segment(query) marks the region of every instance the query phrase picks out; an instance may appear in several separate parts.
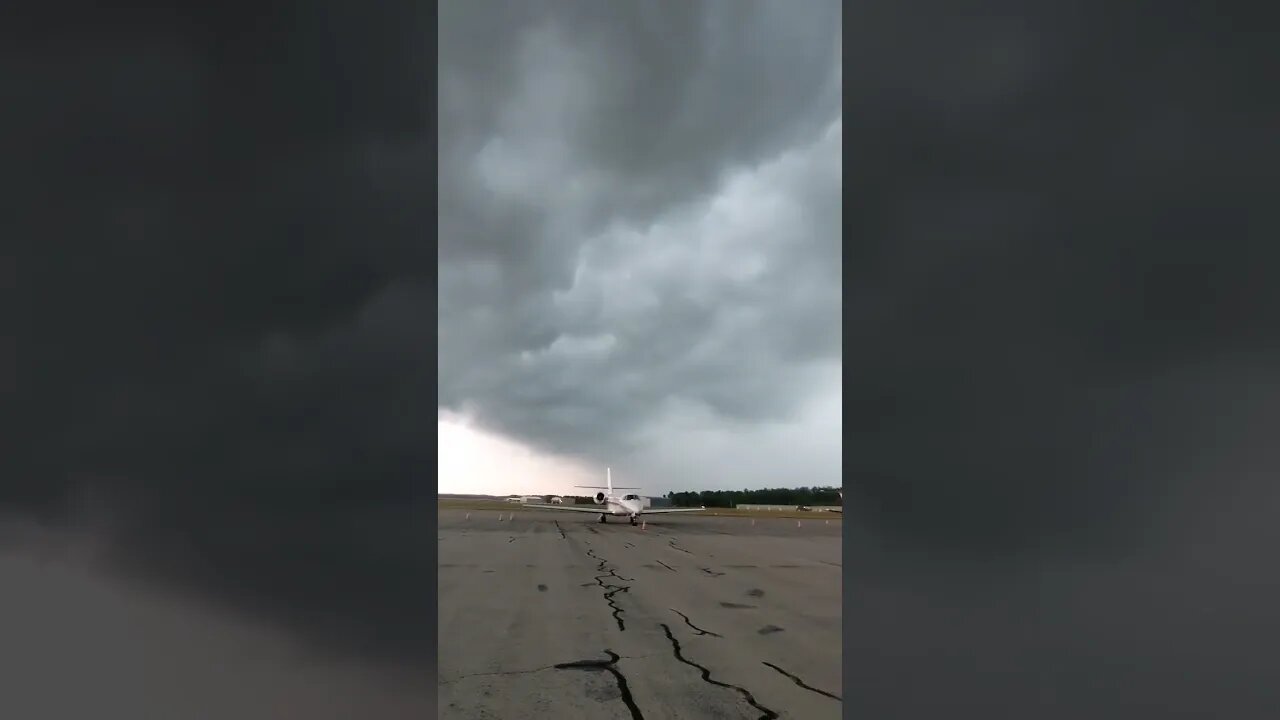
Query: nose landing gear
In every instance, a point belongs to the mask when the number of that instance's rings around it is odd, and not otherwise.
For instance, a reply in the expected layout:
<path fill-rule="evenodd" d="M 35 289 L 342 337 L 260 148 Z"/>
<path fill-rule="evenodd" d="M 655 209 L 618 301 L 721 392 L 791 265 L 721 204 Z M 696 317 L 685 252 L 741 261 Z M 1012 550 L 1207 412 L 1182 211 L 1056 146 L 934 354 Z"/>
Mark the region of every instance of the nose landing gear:
<path fill-rule="evenodd" d="M 605 523 L 606 521 L 606 515 L 602 513 L 599 518 L 599 522 L 601 523 Z"/>
<path fill-rule="evenodd" d="M 633 527 L 637 524 L 636 517 L 637 516 L 633 515 L 631 516 L 630 517 L 630 523 Z"/>

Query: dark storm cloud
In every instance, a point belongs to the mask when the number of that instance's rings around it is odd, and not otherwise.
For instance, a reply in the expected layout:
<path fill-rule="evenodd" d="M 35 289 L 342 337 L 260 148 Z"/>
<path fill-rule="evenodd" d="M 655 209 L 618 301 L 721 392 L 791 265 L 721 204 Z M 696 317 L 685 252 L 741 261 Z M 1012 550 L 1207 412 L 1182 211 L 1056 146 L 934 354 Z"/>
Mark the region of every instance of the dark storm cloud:
<path fill-rule="evenodd" d="M 789 418 L 806 395 L 832 391 L 809 385 L 809 364 L 838 361 L 840 122 L 839 6 L 824 2 L 797 13 L 775 3 L 682 3 L 671 7 L 563 2 L 527 4 L 500 14 L 484 4 L 455 4 L 441 11 L 440 403 L 469 408 L 483 423 L 527 442 L 598 460 L 635 447 L 638 429 L 658 421 L 669 400 L 707 405 L 724 418 L 753 421 Z"/>
<path fill-rule="evenodd" d="M 846 337 L 849 347 L 845 406 L 849 525 L 857 555 L 846 564 L 856 585 L 858 679 L 871 716 L 926 717 L 962 709 L 996 717 L 1269 716 L 1277 705 L 1265 640 L 1276 624 L 1265 609 L 1280 602 L 1271 552 L 1278 498 L 1269 481 L 1279 461 L 1267 432 L 1280 420 L 1280 315 L 1270 239 L 1278 228 L 1263 169 L 1275 164 L 1273 93 L 1262 100 L 1260 58 L 1266 43 L 1238 14 L 1190 13 L 1191 4 L 1163 5 L 1155 16 L 1073 3 L 981 15 L 938 3 L 926 26 L 916 14 L 851 12 L 853 80 L 847 88 L 856 171 L 850 171 Z"/>
<path fill-rule="evenodd" d="M 268 4 L 233 6 L 181 18 L 139 12 L 45 24 L 42 35 L 8 45 L 4 53 L 20 71 L 6 78 L 7 189 L 19 210 L 16 259 L 17 357 L 13 467 L 0 482 L 0 512 L 62 526 L 88 526 L 102 536 L 112 572 L 207 598 L 296 631 L 308 642 L 361 657 L 428 664 L 435 654 L 421 611 L 432 585 L 420 516 L 434 460 L 434 258 L 428 235 L 435 173 L 429 109 L 433 82 L 423 7 Z"/>
<path fill-rule="evenodd" d="M 984 525 L 1030 520 L 1022 501 L 1047 500 L 1042 519 L 1055 514 L 1071 496 L 1111 492 L 1138 480 L 1132 472 L 1104 479 L 1079 464 L 1100 458 L 1115 433 L 1144 433 L 1151 449 L 1202 421 L 1200 414 L 1163 406 L 1206 366 L 1233 377 L 1237 362 L 1266 362 L 1255 354 L 1275 349 L 1278 325 L 1272 321 L 1280 295 L 1266 277 L 1265 228 L 1274 226 L 1274 213 L 1258 214 L 1264 192 L 1249 152 L 1275 148 L 1257 117 L 1222 102 L 1223 86 L 1237 82 L 1237 65 L 1212 53 L 1208 29 L 1177 42 L 1162 25 L 1123 24 L 1070 12 L 1060 17 L 965 22 L 966 34 L 929 37 L 930 57 L 949 60 L 935 73 L 910 64 L 896 72 L 860 75 L 852 101 L 876 111 L 859 115 L 856 154 L 862 160 L 850 193 L 857 203 L 850 252 L 848 343 L 875 350 L 849 358 L 858 382 L 849 388 L 849 417 L 868 438 L 855 457 L 871 477 L 859 486 L 873 506 L 895 491 L 910 494 L 917 503 L 949 503 L 934 493 L 905 490 L 916 482 L 991 496 L 979 511 Z M 988 52 L 979 48 L 1031 48 L 991 70 Z M 948 467 L 965 482 L 935 477 L 926 467 Z M 992 75 L 1015 78 L 994 92 L 982 80 Z M 858 53 L 860 62 L 876 58 L 875 49 Z M 901 456 L 913 445 L 931 452 Z"/>
<path fill-rule="evenodd" d="M 7 641 L 0 655 L 5 668 L 1 706 L 8 714 L 31 718 L 58 718 L 91 715 L 117 717 L 231 717 L 253 719 L 297 715 L 313 718 L 418 718 L 430 715 L 431 700 L 421 691 L 421 681 L 371 666 L 361 659 L 322 657 L 297 646 L 270 624 L 228 616 L 206 597 L 199 600 L 166 598 L 94 568 L 94 540 L 6 523 L 0 525 L 5 544 L 0 549 L 0 575 L 7 589 L 0 599 L 0 631 Z"/>

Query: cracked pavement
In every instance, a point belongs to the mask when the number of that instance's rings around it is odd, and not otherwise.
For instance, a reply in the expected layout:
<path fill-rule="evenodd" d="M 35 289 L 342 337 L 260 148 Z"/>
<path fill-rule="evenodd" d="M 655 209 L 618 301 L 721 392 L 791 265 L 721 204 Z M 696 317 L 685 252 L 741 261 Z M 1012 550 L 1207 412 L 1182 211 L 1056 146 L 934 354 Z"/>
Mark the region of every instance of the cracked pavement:
<path fill-rule="evenodd" d="M 599 525 L 594 516 L 524 510 L 498 522 L 498 512 L 440 509 L 439 584 L 438 717 L 458 720 L 512 718 L 803 718 L 807 720 L 842 717 L 840 521 L 818 517 L 797 528 L 795 521 L 681 516 L 647 518 L 645 530 L 622 522 Z"/>

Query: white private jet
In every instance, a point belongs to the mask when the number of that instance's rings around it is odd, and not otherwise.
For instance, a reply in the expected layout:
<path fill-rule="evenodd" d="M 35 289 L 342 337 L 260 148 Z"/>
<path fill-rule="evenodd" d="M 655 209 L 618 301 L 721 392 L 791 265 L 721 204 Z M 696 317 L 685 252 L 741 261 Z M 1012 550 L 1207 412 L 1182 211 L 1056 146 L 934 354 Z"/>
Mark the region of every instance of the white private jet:
<path fill-rule="evenodd" d="M 636 490 L 640 488 L 615 488 L 611 482 L 611 470 L 607 467 L 606 472 L 607 483 L 606 487 L 592 486 L 576 486 L 576 487 L 601 490 L 606 492 L 597 492 L 593 498 L 596 506 L 605 506 L 601 510 L 587 505 L 569 505 L 528 504 L 524 507 L 548 510 L 584 512 L 599 514 L 599 522 L 604 523 L 609 515 L 629 517 L 631 525 L 635 525 L 640 515 L 703 511 L 706 507 L 688 508 L 665 507 L 661 508 L 643 508 L 643 496 L 634 494 L 616 495 L 612 492 L 616 489 Z"/>

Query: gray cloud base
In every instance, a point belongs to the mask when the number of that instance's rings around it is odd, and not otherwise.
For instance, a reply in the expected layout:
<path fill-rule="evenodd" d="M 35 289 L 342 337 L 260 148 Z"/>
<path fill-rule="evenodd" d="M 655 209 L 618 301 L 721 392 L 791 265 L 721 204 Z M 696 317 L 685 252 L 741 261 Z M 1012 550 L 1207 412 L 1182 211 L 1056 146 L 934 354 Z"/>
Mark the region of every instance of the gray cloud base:
<path fill-rule="evenodd" d="M 641 435 L 659 443 L 651 427 L 670 400 L 707 406 L 726 421 L 790 418 L 806 396 L 831 389 L 806 387 L 808 364 L 839 359 L 839 202 L 841 150 L 838 7 L 827 3 L 797 14 L 770 3 L 689 3 L 657 15 L 650 9 L 528 10 L 496 20 L 486 8 L 450 7 L 441 22 L 454 29 L 441 45 L 440 402 L 473 411 L 484 425 L 542 447 L 602 462 L 639 452 Z M 838 483 L 838 458 L 828 458 L 827 479 Z"/>
<path fill-rule="evenodd" d="M 0 483 L 0 520 L 19 518 L 95 534 L 98 568 L 135 586 L 201 596 L 225 612 L 266 619 L 293 632 L 306 646 L 373 663 L 434 664 L 435 647 L 418 616 L 432 589 L 421 517 L 433 460 L 431 313 L 436 263 L 426 237 L 434 175 L 427 113 L 431 65 L 418 51 L 426 20 L 418 9 L 389 5 L 357 12 L 317 3 L 306 17 L 271 4 L 220 7 L 180 18 L 160 12 L 34 14 L 6 42 L 7 53 L 23 69 L 4 78 L 8 111 L 3 124 L 17 253 L 11 272 L 16 322 L 12 441 Z"/>
<path fill-rule="evenodd" d="M 1275 263 L 1276 214 L 1262 178 L 1277 149 L 1266 121 L 1276 109 L 1259 64 L 1266 41 L 1246 31 L 1250 12 L 1191 13 L 1189 4 L 1163 5 L 1158 18 L 1106 4 L 1052 3 L 1010 13 L 975 13 L 950 3 L 933 3 L 929 13 L 850 9 L 850 66 L 865 68 L 845 87 L 853 162 L 847 180 L 845 453 L 848 553 L 858 652 L 846 657 L 869 717 L 930 717 L 955 713 L 1003 717 L 1270 716 L 1277 705 L 1266 609 L 1280 603 L 1273 553 L 1278 496 L 1268 479 L 1279 459 L 1267 434 L 1280 418 L 1276 376 L 1280 296 L 1266 269 Z"/>

